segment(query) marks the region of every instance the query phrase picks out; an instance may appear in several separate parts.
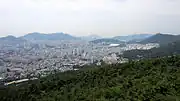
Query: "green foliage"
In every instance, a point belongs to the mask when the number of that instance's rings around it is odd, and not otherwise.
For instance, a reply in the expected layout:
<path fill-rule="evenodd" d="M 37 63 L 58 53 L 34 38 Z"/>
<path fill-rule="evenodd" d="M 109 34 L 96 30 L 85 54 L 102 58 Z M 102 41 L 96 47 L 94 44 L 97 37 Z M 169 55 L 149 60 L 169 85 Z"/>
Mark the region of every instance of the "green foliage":
<path fill-rule="evenodd" d="M 164 34 L 159 33 L 146 39 L 140 42 L 141 43 L 145 44 L 150 43 L 160 43 L 158 44 L 163 45 L 174 42 L 175 41 L 179 41 L 180 37 L 180 35 L 176 35 Z"/>
<path fill-rule="evenodd" d="M 0 97 L 1 101 L 180 101 L 180 70 L 179 66 L 180 62 L 180 56 L 173 56 L 171 57 L 165 58 L 149 59 L 137 61 L 129 62 L 130 63 L 121 64 L 105 65 L 101 67 L 90 67 L 86 69 L 84 68 L 78 71 L 70 71 L 62 73 L 57 73 L 41 79 L 33 84 L 32 82 L 27 85 L 19 86 L 9 86 L 0 90 Z"/>
<path fill-rule="evenodd" d="M 175 41 L 177 42 L 173 42 L 168 44 L 162 45 L 162 46 L 158 48 L 154 48 L 149 50 L 132 50 L 126 51 L 123 53 L 123 57 L 127 58 L 131 60 L 132 59 L 139 59 L 146 58 L 144 59 L 150 58 L 154 58 L 168 56 L 180 54 L 180 41 Z"/>

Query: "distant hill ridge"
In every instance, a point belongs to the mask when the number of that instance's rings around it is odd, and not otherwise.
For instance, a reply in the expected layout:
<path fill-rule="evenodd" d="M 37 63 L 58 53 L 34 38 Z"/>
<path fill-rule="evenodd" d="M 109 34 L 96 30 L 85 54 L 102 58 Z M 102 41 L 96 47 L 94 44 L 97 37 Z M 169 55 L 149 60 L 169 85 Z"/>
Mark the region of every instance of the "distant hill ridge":
<path fill-rule="evenodd" d="M 72 40 L 79 39 L 77 37 L 71 36 L 71 35 L 60 32 L 61 33 L 56 33 L 48 34 L 40 33 L 34 32 L 36 33 L 30 33 L 21 37 L 22 38 L 28 40 Z"/>
<path fill-rule="evenodd" d="M 140 43 L 146 44 L 149 43 L 153 43 L 166 44 L 176 41 L 180 40 L 180 35 L 178 35 L 164 34 L 159 33 L 155 35 L 141 41 Z"/>
<path fill-rule="evenodd" d="M 134 35 L 120 36 L 116 36 L 112 38 L 115 39 L 128 42 L 129 41 L 141 41 L 154 35 L 152 34 L 132 34 Z"/>
<path fill-rule="evenodd" d="M 26 42 L 26 40 L 22 38 L 18 38 L 11 35 L 8 36 L 0 38 L 0 43 L 3 44 L 1 43 L 6 44 L 4 43 L 9 44 L 19 44 L 25 42 Z"/>
<path fill-rule="evenodd" d="M 0 38 L 0 40 L 4 40 L 15 41 L 35 40 L 84 40 L 89 41 L 93 43 L 105 42 L 114 43 L 124 42 L 131 43 L 139 43 L 143 44 L 152 43 L 166 44 L 172 42 L 180 40 L 180 35 L 162 34 L 161 33 L 157 34 L 138 34 L 123 36 L 117 36 L 110 38 L 103 38 L 99 36 L 95 35 L 84 36 L 80 37 L 76 37 L 69 34 L 61 33 L 63 32 L 57 33 L 46 34 L 42 33 L 34 32 L 35 33 L 30 33 L 20 37 L 15 37 L 10 35 L 10 36 Z"/>
<path fill-rule="evenodd" d="M 1 37 L 0 40 L 18 40 L 21 39 L 14 36 L 10 35 L 9 35 L 5 37 Z"/>

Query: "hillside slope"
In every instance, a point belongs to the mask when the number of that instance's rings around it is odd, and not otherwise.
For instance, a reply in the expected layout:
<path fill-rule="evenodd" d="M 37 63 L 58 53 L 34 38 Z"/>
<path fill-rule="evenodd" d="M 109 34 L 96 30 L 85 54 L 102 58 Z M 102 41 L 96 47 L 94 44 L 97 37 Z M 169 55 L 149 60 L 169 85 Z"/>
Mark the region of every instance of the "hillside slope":
<path fill-rule="evenodd" d="M 161 58 L 148 60 L 144 60 L 136 62 L 132 62 L 124 64 L 106 65 L 102 67 L 86 69 L 85 70 L 64 72 L 65 73 L 60 73 L 43 78 L 38 82 L 40 83 L 32 84 L 25 86 L 21 87 L 17 86 L 13 86 L 7 87 L 3 89 L 0 89 L 0 97 L 1 101 L 176 101 L 180 100 L 180 57 L 171 57 L 167 58 Z"/>
<path fill-rule="evenodd" d="M 175 55 L 180 54 L 180 41 L 174 41 L 176 42 L 172 42 L 167 44 L 162 45 L 158 48 L 153 48 L 149 50 L 132 50 L 126 51 L 123 53 L 123 57 L 130 59 L 135 59 L 150 58 L 154 58 L 166 56 Z"/>
<path fill-rule="evenodd" d="M 157 43 L 161 44 L 161 45 L 170 43 L 176 41 L 180 40 L 180 35 L 176 35 L 164 34 L 157 34 L 155 35 L 150 37 L 140 42 L 140 43 L 144 44 L 151 43 Z"/>
<path fill-rule="evenodd" d="M 154 35 L 152 34 L 134 34 L 132 35 L 122 36 L 118 36 L 112 37 L 115 39 L 128 42 L 129 41 L 141 41 Z"/>

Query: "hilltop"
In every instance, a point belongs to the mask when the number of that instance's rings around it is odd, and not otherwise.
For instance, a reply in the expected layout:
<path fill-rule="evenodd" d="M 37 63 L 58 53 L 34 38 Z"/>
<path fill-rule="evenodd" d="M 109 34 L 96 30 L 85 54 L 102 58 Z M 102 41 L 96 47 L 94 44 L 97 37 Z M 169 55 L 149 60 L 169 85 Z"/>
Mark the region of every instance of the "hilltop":
<path fill-rule="evenodd" d="M 5 37 L 0 38 L 0 41 L 1 45 L 6 44 L 14 45 L 17 44 L 23 44 L 24 42 L 28 42 L 27 41 L 21 38 L 18 38 L 10 35 Z"/>
<path fill-rule="evenodd" d="M 79 38 L 72 36 L 68 34 L 62 33 L 55 33 L 47 34 L 35 32 L 36 33 L 30 33 L 21 37 L 22 38 L 28 40 L 75 40 Z"/>
<path fill-rule="evenodd" d="M 139 43 L 145 44 L 150 43 L 158 43 L 162 45 L 162 44 L 166 44 L 176 41 L 180 40 L 180 35 L 176 35 L 164 34 L 159 34 L 161 33 L 157 34 L 146 39 L 145 39 Z"/>

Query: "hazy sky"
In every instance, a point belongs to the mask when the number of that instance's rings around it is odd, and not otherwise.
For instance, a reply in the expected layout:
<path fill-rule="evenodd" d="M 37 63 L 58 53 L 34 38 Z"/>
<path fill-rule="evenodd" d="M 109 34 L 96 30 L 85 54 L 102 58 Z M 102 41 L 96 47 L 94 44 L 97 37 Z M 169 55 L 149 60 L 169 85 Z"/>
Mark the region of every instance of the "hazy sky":
<path fill-rule="evenodd" d="M 40 32 L 44 33 L 59 32 L 63 32 L 78 36 L 82 35 L 95 34 L 103 36 L 110 36 L 131 34 L 140 33 L 155 33 L 159 32 L 166 33 L 180 34 L 180 0 L 0 0 L 0 36 L 4 36 L 9 34 L 19 36 L 32 32 Z"/>

